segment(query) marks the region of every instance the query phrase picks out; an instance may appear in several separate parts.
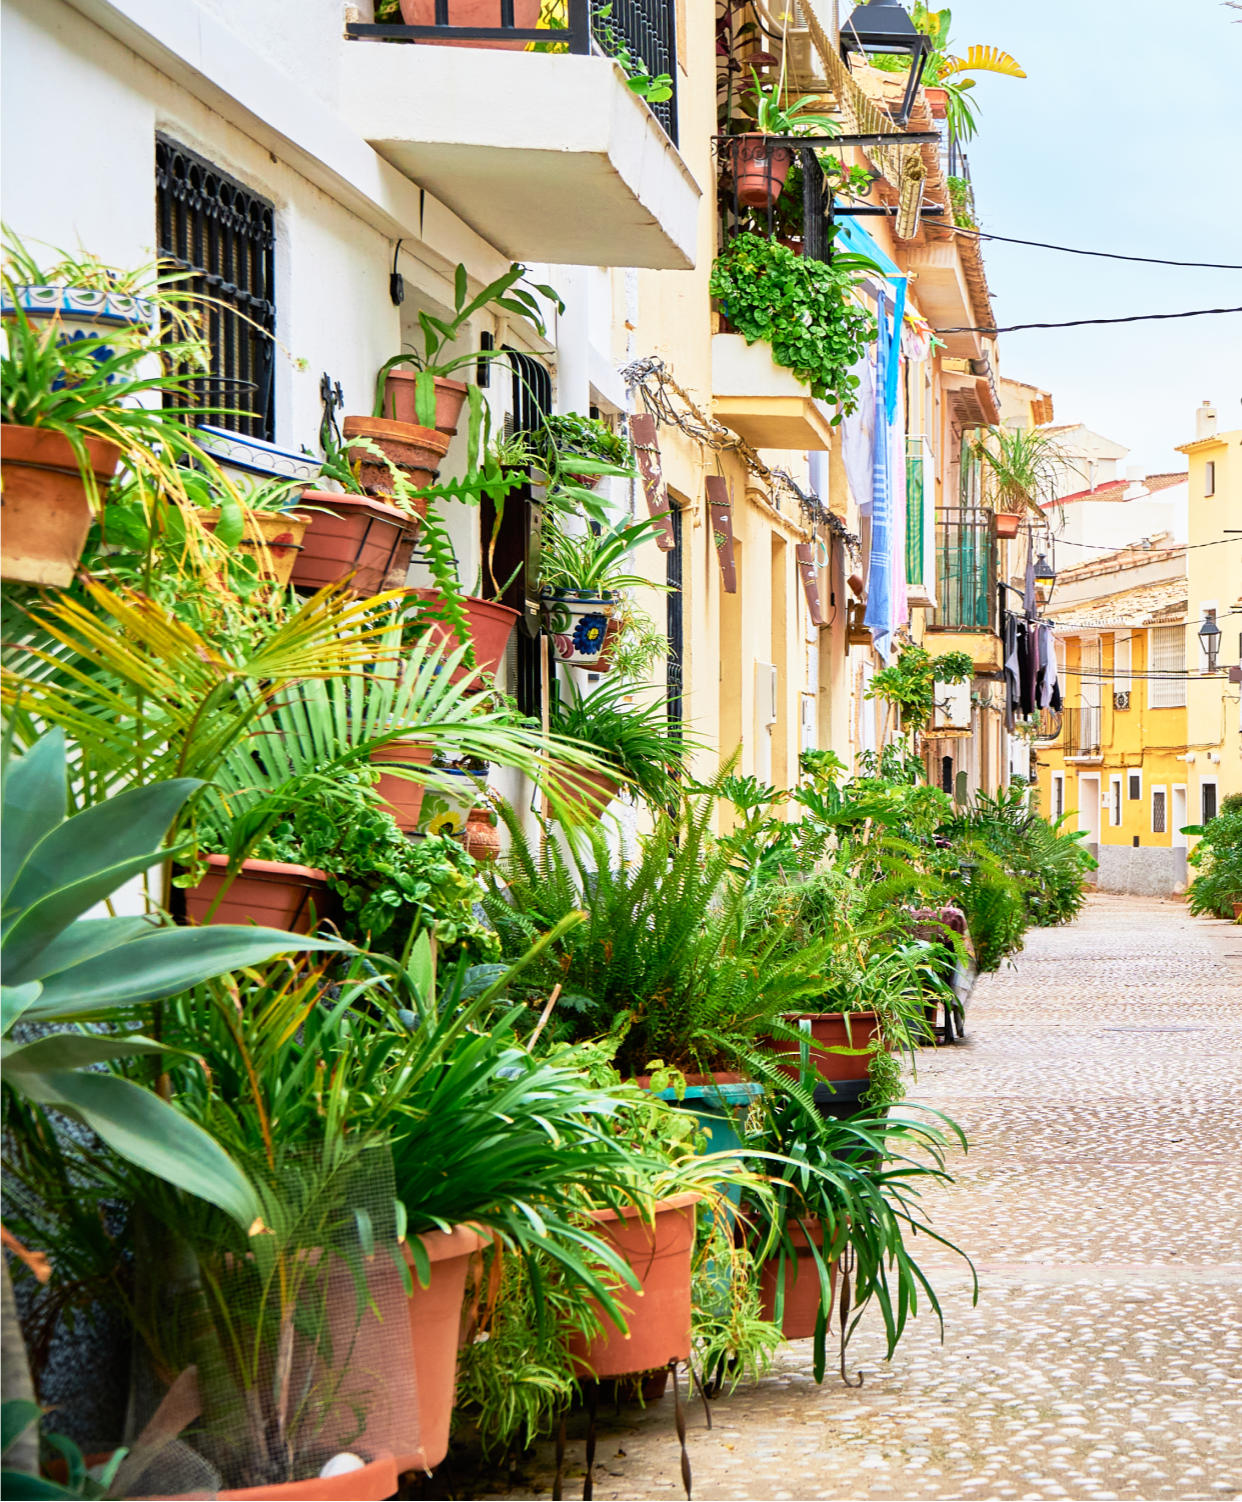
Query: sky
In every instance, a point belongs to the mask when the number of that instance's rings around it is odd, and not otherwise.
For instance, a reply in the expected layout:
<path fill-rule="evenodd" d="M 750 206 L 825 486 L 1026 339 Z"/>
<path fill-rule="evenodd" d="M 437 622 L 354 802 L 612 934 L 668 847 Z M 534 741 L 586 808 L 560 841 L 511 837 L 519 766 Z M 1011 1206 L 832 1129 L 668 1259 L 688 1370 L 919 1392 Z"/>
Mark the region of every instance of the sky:
<path fill-rule="evenodd" d="M 1213 0 L 1050 0 L 1024 5 L 951 0 L 953 53 L 961 55 L 974 43 L 1008 51 L 1029 74 L 1026 80 L 977 74 L 978 135 L 967 148 L 981 228 L 1004 235 L 1085 249 L 1180 260 L 1242 264 L 1242 124 L 1237 105 L 1242 65 L 1242 11 Z M 1242 313 L 1165 322 L 1004 334 L 999 348 L 1002 374 L 1052 391 L 1056 422 L 1078 421 L 1132 449 L 1123 463 L 1157 474 L 1187 467 L 1174 447 L 1194 438 L 1194 412 L 1205 398 L 1215 403 L 1220 431 L 1242 428 Z M 998 325 L 1242 306 L 1242 272 L 1133 265 L 987 241 L 984 256 Z"/>

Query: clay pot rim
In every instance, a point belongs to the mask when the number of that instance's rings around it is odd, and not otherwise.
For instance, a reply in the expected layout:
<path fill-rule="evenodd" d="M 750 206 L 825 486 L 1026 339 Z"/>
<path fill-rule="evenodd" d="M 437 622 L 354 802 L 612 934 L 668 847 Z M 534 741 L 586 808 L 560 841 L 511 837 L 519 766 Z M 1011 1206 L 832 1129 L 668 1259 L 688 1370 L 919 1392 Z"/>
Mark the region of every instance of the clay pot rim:
<path fill-rule="evenodd" d="M 501 616 L 511 616 L 515 622 L 521 617 L 521 612 L 500 602 L 489 600 L 484 597 L 469 595 L 465 595 L 461 598 L 468 613 L 471 608 L 486 612 L 493 612 Z M 442 591 L 433 586 L 410 586 L 404 591 L 407 595 L 428 603 L 437 598 L 443 598 Z"/>
<path fill-rule="evenodd" d="M 329 879 L 328 873 L 322 870 L 295 863 L 276 862 L 247 857 L 236 877 L 247 875 L 256 876 L 273 875 L 289 879 L 299 877 L 326 883 Z M 229 858 L 225 855 L 211 854 L 206 857 L 209 864 L 215 867 L 227 867 Z"/>
<path fill-rule="evenodd" d="M 403 369 L 399 367 L 395 367 L 386 374 L 385 379 L 416 380 L 419 375 L 425 373 L 416 369 Z M 435 384 L 444 386 L 456 391 L 468 392 L 469 386 L 468 382 L 459 381 L 437 375 L 433 377 Z"/>
<path fill-rule="evenodd" d="M 454 1226 L 449 1232 L 439 1229 L 421 1233 L 412 1233 L 412 1237 L 420 1241 L 432 1263 L 472 1254 L 492 1243 L 495 1235 L 490 1228 L 474 1223 L 463 1223 Z M 408 1265 L 413 1266 L 413 1257 L 408 1244 L 402 1244 L 402 1253 Z"/>
<path fill-rule="evenodd" d="M 217 1495 L 222 1499 L 274 1499 L 308 1497 L 312 1496 L 329 1501 L 340 1491 L 348 1490 L 352 1494 L 364 1476 L 386 1477 L 390 1471 L 395 1481 L 398 1475 L 395 1456 L 389 1451 L 384 1451 L 358 1469 L 333 1478 L 308 1478 L 298 1482 L 280 1483 L 251 1488 L 221 1490 Z M 374 1487 L 368 1486 L 368 1494 L 378 1489 L 378 1481 Z M 317 1489 L 313 1493 L 308 1490 L 312 1485 Z"/>
<path fill-rule="evenodd" d="M 817 1020 L 832 1018 L 839 1018 L 847 1016 L 860 1021 L 867 1019 L 879 1020 L 879 1014 L 873 1010 L 866 1011 L 846 1011 L 806 1012 L 791 1014 L 782 1014 L 785 1020 L 791 1019 L 800 1020 L 804 1019 Z"/>
<path fill-rule="evenodd" d="M 333 506 L 357 507 L 374 511 L 383 519 L 396 519 L 408 526 L 420 519 L 411 516 L 397 508 L 371 496 L 348 493 L 337 493 L 308 489 L 303 491 L 302 500 L 305 504 L 308 497 L 314 497 L 316 503 L 321 501 L 329 503 Z M 323 506 L 322 510 L 330 512 L 332 506 Z"/>
<path fill-rule="evenodd" d="M 657 1201 L 652 1208 L 652 1214 L 657 1215 L 663 1212 L 680 1210 L 696 1204 L 705 1197 L 702 1193 L 695 1191 L 686 1191 L 679 1194 Z M 643 1217 L 642 1207 L 634 1205 L 623 1206 L 619 1213 L 609 1208 L 594 1210 L 588 1212 L 591 1219 L 597 1222 L 639 1218 Z"/>
<path fill-rule="evenodd" d="M 253 518 L 276 521 L 281 520 L 295 521 L 311 525 L 315 516 L 309 512 L 290 511 L 250 510 L 242 506 L 246 521 Z M 218 520 L 221 514 L 221 508 L 193 507 L 201 517 Z"/>
<path fill-rule="evenodd" d="M 434 741 L 412 736 L 395 739 L 382 746 L 374 748 L 369 754 L 369 758 L 372 763 L 377 763 L 377 759 L 384 758 L 386 754 L 391 762 L 400 764 L 412 761 L 430 764 L 435 751 Z M 404 756 L 395 754 L 395 748 L 400 748 L 409 753 Z"/>
<path fill-rule="evenodd" d="M 19 466 L 34 462 L 24 456 L 19 457 L 15 450 L 16 446 L 61 446 L 68 457 L 68 462 L 64 467 L 80 475 L 77 458 L 68 439 L 57 430 L 31 424 L 0 423 L 0 450 L 9 449 L 3 456 L 5 461 Z M 81 436 L 90 458 L 90 470 L 101 479 L 112 478 L 122 457 L 121 445 L 111 440 L 84 433 Z"/>
<path fill-rule="evenodd" d="M 351 416 L 344 419 L 342 430 L 346 443 L 352 437 L 379 437 L 406 442 L 412 445 L 432 449 L 443 458 L 451 444 L 451 437 L 437 429 L 402 422 L 395 419 L 360 416 Z"/>

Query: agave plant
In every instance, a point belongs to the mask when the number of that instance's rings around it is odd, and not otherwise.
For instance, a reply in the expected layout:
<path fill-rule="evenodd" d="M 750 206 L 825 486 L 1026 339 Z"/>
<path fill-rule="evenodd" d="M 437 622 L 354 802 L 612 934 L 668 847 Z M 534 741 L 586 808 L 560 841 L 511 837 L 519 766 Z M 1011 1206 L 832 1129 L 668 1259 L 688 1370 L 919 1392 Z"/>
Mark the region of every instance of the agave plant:
<path fill-rule="evenodd" d="M 252 1185 L 214 1140 L 154 1093 L 119 1075 L 93 1070 L 90 1066 L 126 1058 L 166 1054 L 169 1045 L 137 1033 L 55 1032 L 19 1043 L 9 1037 L 19 1023 L 46 1025 L 95 1021 L 161 999 L 223 972 L 251 965 L 292 950 L 348 948 L 261 927 L 176 928 L 160 926 L 158 916 L 87 918 L 82 915 L 111 896 L 127 879 L 170 856 L 162 840 L 181 807 L 200 784 L 189 778 L 133 789 L 66 819 L 67 769 L 63 734 L 54 730 L 6 769 L 3 802 L 3 1013 L 5 1086 L 34 1101 L 75 1116 L 129 1161 L 228 1211 L 241 1225 L 250 1225 L 259 1208 Z"/>

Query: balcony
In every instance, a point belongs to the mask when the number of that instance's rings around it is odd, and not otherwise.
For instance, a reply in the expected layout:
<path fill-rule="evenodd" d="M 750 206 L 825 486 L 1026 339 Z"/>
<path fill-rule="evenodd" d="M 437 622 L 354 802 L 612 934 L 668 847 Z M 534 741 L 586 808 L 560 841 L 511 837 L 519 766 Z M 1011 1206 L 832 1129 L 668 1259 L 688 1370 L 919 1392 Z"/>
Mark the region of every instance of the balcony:
<path fill-rule="evenodd" d="M 791 371 L 774 363 L 770 346 L 761 340 L 750 346 L 739 334 L 716 334 L 712 340 L 713 413 L 717 420 L 737 433 L 754 448 L 798 450 L 827 450 L 831 443 L 830 408 L 815 399 Z"/>
<path fill-rule="evenodd" d="M 675 147 L 675 98 L 650 106 L 630 89 L 620 64 L 603 54 L 587 23 L 587 0 L 568 0 L 569 25 L 564 30 L 350 24 L 344 50 L 340 113 L 376 152 L 512 259 L 570 264 L 690 270 L 695 265 L 699 187 Z M 613 27 L 651 69 L 676 78 L 674 0 L 628 0 L 614 9 Z M 565 47 L 560 52 L 515 50 L 531 45 Z"/>
<path fill-rule="evenodd" d="M 1063 710 L 1060 742 L 1066 762 L 1097 762 L 1102 760 L 1101 725 L 1101 710 L 1099 706 L 1084 705 Z"/>

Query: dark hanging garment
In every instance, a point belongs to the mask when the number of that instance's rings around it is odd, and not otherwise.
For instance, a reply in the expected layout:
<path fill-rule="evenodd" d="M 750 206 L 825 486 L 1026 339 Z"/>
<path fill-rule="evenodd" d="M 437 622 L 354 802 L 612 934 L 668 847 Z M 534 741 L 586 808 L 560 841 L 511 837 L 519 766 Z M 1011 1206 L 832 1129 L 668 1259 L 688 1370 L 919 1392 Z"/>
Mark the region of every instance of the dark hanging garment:
<path fill-rule="evenodd" d="M 1010 732 L 1014 731 L 1020 696 L 1020 676 L 1018 652 L 1018 623 L 1014 616 L 1006 611 L 1003 616 L 1004 628 L 1004 653 L 1003 666 L 1006 688 L 1006 725 Z"/>
<path fill-rule="evenodd" d="M 1018 648 L 1019 682 L 1019 702 L 1021 713 L 1025 716 L 1031 715 L 1035 708 L 1035 680 L 1037 660 L 1037 649 L 1036 628 L 1033 623 L 1023 622 L 1019 625 Z"/>

